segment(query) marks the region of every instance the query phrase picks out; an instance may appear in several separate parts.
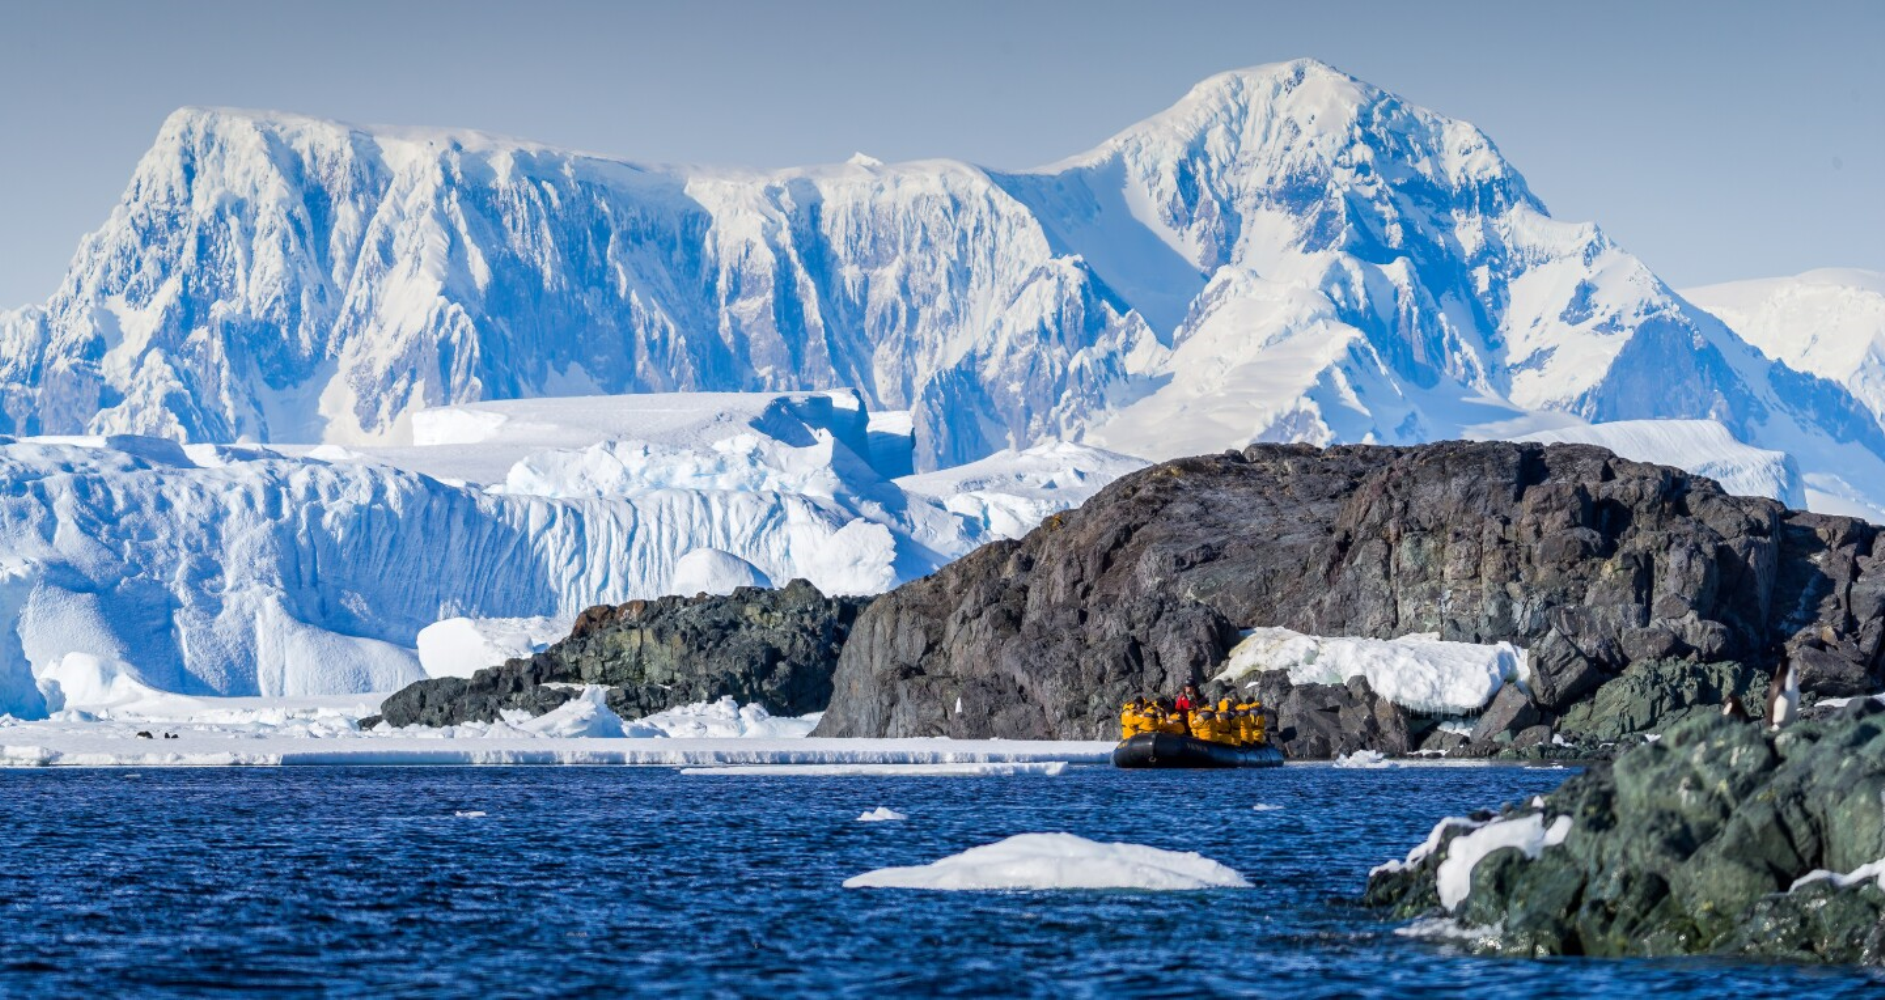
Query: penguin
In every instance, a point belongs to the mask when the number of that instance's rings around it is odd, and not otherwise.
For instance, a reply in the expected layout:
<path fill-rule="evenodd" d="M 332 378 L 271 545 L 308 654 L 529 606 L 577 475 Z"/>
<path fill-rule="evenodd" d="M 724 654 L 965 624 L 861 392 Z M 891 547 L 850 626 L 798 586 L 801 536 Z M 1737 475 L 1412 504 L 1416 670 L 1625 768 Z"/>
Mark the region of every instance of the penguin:
<path fill-rule="evenodd" d="M 1723 716 L 1736 721 L 1744 722 L 1751 721 L 1751 717 L 1740 697 L 1735 695 L 1730 695 L 1725 698 L 1722 708 Z"/>
<path fill-rule="evenodd" d="M 1799 715 L 1800 691 L 1797 673 L 1789 658 L 1783 657 L 1769 687 L 1766 716 L 1772 729 L 1777 730 L 1796 721 Z"/>

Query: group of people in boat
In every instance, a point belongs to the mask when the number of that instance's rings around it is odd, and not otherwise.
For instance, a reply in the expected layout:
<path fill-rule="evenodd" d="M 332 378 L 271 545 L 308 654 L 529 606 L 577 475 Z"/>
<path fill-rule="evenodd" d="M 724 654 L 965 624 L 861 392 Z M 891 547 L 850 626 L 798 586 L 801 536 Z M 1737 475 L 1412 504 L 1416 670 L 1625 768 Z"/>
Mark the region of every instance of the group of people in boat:
<path fill-rule="evenodd" d="M 1223 698 L 1213 704 L 1202 696 L 1195 684 L 1187 684 L 1179 696 L 1154 699 L 1136 697 L 1121 709 L 1121 740 L 1145 733 L 1168 733 L 1235 747 L 1258 746 L 1268 742 L 1262 704 L 1255 697 Z"/>

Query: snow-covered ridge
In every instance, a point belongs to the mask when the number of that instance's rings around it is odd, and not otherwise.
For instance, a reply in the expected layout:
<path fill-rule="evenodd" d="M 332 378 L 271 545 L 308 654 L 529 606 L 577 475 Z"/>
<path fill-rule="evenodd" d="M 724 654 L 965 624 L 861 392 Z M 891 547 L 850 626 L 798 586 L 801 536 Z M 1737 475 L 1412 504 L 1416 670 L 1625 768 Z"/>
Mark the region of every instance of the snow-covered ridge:
<path fill-rule="evenodd" d="M 929 571 L 998 535 L 981 516 L 966 516 L 888 481 L 844 442 L 863 444 L 869 416 L 820 396 L 713 396 L 500 402 L 416 421 L 444 443 L 398 448 L 301 448 L 299 457 L 260 447 L 192 445 L 141 437 L 0 439 L 0 650 L 0 711 L 23 717 L 116 703 L 148 693 L 298 696 L 393 690 L 421 677 L 421 659 L 457 675 L 532 651 L 593 604 L 805 578 L 829 593 L 872 593 Z M 1118 457 L 1078 447 L 1056 453 L 1074 483 L 1061 506 L 1072 505 L 1118 473 Z M 586 464 L 557 457 L 640 447 L 649 459 L 604 481 Z M 1007 507 L 1051 513 L 1053 492 L 1033 482 Z M 1027 482 L 1036 459 L 1010 455 L 1020 472 L 1002 479 L 998 457 L 985 464 L 998 481 Z M 740 442 L 738 474 L 724 474 L 728 440 Z M 450 435 L 436 429 L 454 421 L 485 429 Z M 631 445 L 616 438 L 628 426 L 644 435 Z M 535 470 L 527 489 L 518 485 L 518 469 Z"/>
<path fill-rule="evenodd" d="M 1723 320 L 1737 334 L 1773 358 L 1795 368 L 1842 384 L 1875 414 L 1885 418 L 1885 273 L 1855 269 L 1821 269 L 1789 277 L 1740 281 L 1682 290 L 1683 297 Z"/>
<path fill-rule="evenodd" d="M 1794 509 L 1808 506 L 1805 486 L 1796 462 L 1787 453 L 1750 447 L 1736 440 L 1724 426 L 1714 421 L 1662 420 L 1654 421 L 1625 421 L 1588 425 L 1572 425 L 1516 436 L 1515 440 L 1548 443 L 1580 443 L 1597 445 L 1636 461 L 1673 466 L 1716 480 L 1728 492 L 1742 495 L 1771 497 Z"/>
<path fill-rule="evenodd" d="M 166 122 L 110 220 L 82 244 L 67 278 L 50 302 L 0 318 L 0 432 L 159 434 L 201 440 L 409 445 L 424 407 L 494 399 L 678 390 L 856 389 L 872 408 L 912 411 L 916 466 L 928 470 L 1057 440 L 1078 440 L 1154 460 L 1265 440 L 1410 442 L 1523 432 L 1561 423 L 1675 418 L 1717 420 L 1739 443 L 1795 457 L 1814 503 L 1885 503 L 1885 432 L 1846 389 L 1774 362 L 1672 291 L 1592 225 L 1554 221 L 1486 134 L 1310 59 L 1224 73 L 1095 149 L 1041 170 L 1000 173 L 949 160 L 751 171 L 644 165 L 474 133 L 353 126 L 284 114 L 185 109 Z"/>

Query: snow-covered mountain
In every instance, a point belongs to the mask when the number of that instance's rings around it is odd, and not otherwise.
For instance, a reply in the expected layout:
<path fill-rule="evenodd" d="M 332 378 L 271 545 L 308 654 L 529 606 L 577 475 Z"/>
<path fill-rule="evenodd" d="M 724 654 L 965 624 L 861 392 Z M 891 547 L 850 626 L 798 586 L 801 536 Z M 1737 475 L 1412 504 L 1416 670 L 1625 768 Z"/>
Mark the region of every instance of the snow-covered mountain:
<path fill-rule="evenodd" d="M 1821 269 L 1790 277 L 1742 281 L 1682 290 L 1683 297 L 1724 321 L 1737 334 L 1767 354 L 1793 368 L 1842 384 L 1876 415 L 1885 421 L 1885 273 L 1854 269 Z"/>
<path fill-rule="evenodd" d="M 119 690 L 194 694 L 300 696 L 389 690 L 421 676 L 420 631 L 445 619 L 513 619 L 505 626 L 539 635 L 548 625 L 513 621 L 543 616 L 565 624 L 586 606 L 740 583 L 777 584 L 802 576 L 830 593 L 870 593 L 925 573 L 1004 533 L 979 510 L 956 514 L 941 500 L 899 487 L 853 450 L 867 441 L 870 419 L 854 394 L 660 395 L 487 403 L 418 414 L 415 424 L 432 442 L 403 447 L 269 449 L 126 437 L 0 439 L 0 699 L 0 713 L 34 718 L 69 704 L 108 705 Z M 1136 462 L 1078 445 L 984 459 L 986 506 L 1047 512 L 1076 505 Z M 455 627 L 480 635 L 476 620 Z"/>
<path fill-rule="evenodd" d="M 1051 440 L 1086 440 L 1151 459 L 1262 440 L 1409 442 L 1578 422 L 1665 418 L 1716 420 L 1743 444 L 1794 455 L 1814 496 L 1885 502 L 1885 432 L 1843 387 L 1775 363 L 1677 295 L 1593 225 L 1554 221 L 1484 133 L 1307 59 L 1223 74 L 1093 150 L 1040 170 L 1000 173 L 953 161 L 845 165 L 766 172 L 641 165 L 466 132 L 363 128 L 281 114 L 185 109 L 169 118 L 105 227 L 86 239 L 53 299 L 0 320 L 0 409 L 15 433 L 148 433 L 193 439 L 406 444 L 419 408 L 468 401 L 601 392 L 856 388 L 873 409 L 914 409 L 917 468 L 929 470 Z"/>

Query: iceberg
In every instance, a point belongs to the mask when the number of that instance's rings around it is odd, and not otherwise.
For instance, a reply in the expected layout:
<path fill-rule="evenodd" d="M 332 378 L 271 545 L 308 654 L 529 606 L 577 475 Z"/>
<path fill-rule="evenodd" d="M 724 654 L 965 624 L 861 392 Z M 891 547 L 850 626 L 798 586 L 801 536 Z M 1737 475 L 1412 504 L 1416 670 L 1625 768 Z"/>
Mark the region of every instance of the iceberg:
<path fill-rule="evenodd" d="M 1132 844 L 1097 842 L 1066 833 L 1020 834 L 921 866 L 883 868 L 853 877 L 842 883 L 847 888 L 894 888 L 936 890 L 1003 890 L 1130 889 L 1164 891 L 1251 887 L 1249 882 L 1237 871 L 1195 853 L 1173 851 Z"/>

